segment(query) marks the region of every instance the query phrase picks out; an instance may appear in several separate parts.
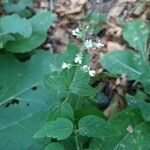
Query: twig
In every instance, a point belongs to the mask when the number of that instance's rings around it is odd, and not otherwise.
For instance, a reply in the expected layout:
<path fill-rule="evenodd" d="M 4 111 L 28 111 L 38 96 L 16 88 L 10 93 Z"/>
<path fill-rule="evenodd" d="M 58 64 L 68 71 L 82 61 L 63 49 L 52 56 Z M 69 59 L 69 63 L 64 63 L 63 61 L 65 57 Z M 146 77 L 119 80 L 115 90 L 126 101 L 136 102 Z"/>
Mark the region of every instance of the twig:
<path fill-rule="evenodd" d="M 49 6 L 49 10 L 52 11 L 54 10 L 54 0 L 48 0 Z"/>

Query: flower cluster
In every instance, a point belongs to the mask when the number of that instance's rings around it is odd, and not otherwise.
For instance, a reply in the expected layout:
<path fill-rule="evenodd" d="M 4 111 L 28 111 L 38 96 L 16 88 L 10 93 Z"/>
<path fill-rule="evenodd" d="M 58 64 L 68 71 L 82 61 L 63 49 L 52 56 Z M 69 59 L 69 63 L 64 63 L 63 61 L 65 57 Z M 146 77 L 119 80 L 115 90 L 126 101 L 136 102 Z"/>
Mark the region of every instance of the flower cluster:
<path fill-rule="evenodd" d="M 86 26 L 86 28 L 84 29 L 80 28 L 82 29 L 76 28 L 73 30 L 72 29 L 72 34 L 78 38 L 82 39 L 83 40 L 83 44 L 86 49 L 95 48 L 100 48 L 104 47 L 104 44 L 101 43 L 101 41 L 95 42 L 91 40 L 93 39 L 86 39 L 89 27 L 90 26 Z"/>
<path fill-rule="evenodd" d="M 81 29 L 77 28 L 73 29 L 72 31 L 72 35 L 76 36 L 79 40 L 80 39 L 84 40 L 87 34 L 89 27 L 89 26 L 84 27 L 86 28 L 79 28 Z"/>
<path fill-rule="evenodd" d="M 86 40 L 84 43 L 84 47 L 88 49 L 92 48 L 93 47 L 93 43 L 91 39 L 90 40 Z"/>
<path fill-rule="evenodd" d="M 74 61 L 76 62 L 74 63 L 81 64 L 82 64 L 82 60 L 83 58 L 82 54 L 77 54 Z"/>
<path fill-rule="evenodd" d="M 89 66 L 85 65 L 84 65 L 80 68 L 84 71 L 82 72 L 88 72 L 91 77 L 94 77 L 96 75 L 96 71 L 95 70 L 91 70 Z M 75 63 L 81 65 L 82 63 L 83 57 L 81 53 L 79 54 L 77 54 L 74 60 Z M 64 69 L 70 69 L 73 65 L 69 63 L 63 62 L 61 68 Z"/>
<path fill-rule="evenodd" d="M 95 70 L 91 70 L 89 66 L 85 65 L 81 67 L 83 68 L 81 69 L 85 72 L 88 72 L 91 77 L 94 77 L 96 75 L 96 71 Z"/>
<path fill-rule="evenodd" d="M 70 69 L 71 68 L 71 64 L 68 64 L 64 62 L 63 63 L 61 68 L 64 69 Z"/>
<path fill-rule="evenodd" d="M 82 34 L 80 30 L 78 29 L 80 28 L 75 28 L 77 29 L 72 30 L 72 35 L 76 36 L 78 38 L 82 38 Z"/>
<path fill-rule="evenodd" d="M 87 39 L 84 43 L 84 47 L 88 49 L 96 47 L 94 48 L 100 48 L 104 47 L 104 43 L 103 45 L 100 41 L 96 42 L 93 42 L 90 38 L 89 40 Z"/>
<path fill-rule="evenodd" d="M 84 49 L 82 50 L 93 48 L 101 48 L 105 45 L 100 42 L 101 41 L 95 42 L 91 40 L 93 39 L 87 39 L 87 37 L 89 26 L 84 27 L 86 28 L 76 28 L 73 30 L 72 31 L 72 35 L 73 35 L 82 40 L 83 41 L 83 45 Z M 81 70 L 82 68 L 83 72 L 88 72 L 91 77 L 94 77 L 96 75 L 96 71 L 91 69 L 90 68 L 89 66 L 85 65 L 81 66 Z M 75 64 L 77 64 L 82 65 L 83 60 L 83 57 L 82 52 L 78 54 L 77 54 L 74 60 Z M 68 64 L 65 62 L 63 62 L 62 67 L 62 69 L 71 69 L 69 68 L 75 65 L 71 64 Z"/>

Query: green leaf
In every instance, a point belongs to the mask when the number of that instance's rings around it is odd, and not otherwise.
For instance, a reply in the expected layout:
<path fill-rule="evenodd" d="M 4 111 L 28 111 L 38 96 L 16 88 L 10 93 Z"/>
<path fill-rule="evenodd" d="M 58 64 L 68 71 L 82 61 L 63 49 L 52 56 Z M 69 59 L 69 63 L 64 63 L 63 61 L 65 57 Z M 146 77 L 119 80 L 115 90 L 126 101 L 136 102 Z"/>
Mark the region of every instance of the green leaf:
<path fill-rule="evenodd" d="M 114 51 L 107 54 L 101 59 L 101 63 L 105 69 L 106 68 L 109 71 L 114 74 L 123 74 L 123 73 L 127 74 L 129 79 L 131 80 L 135 79 L 134 80 L 139 78 L 142 74 L 142 73 L 136 66 L 134 61 L 134 57 L 135 57 L 133 53 L 129 51 L 123 50 L 125 51 Z"/>
<path fill-rule="evenodd" d="M 148 25 L 141 20 L 133 20 L 135 21 L 131 21 L 125 24 L 123 28 L 123 36 L 125 40 L 129 43 L 129 45 L 137 50 L 139 50 L 140 53 L 143 59 L 146 60 L 148 59 L 147 44 L 150 31 L 149 27 L 148 26 Z"/>
<path fill-rule="evenodd" d="M 79 134 L 83 136 L 93 137 L 98 138 L 104 138 L 113 136 L 113 133 L 114 133 L 111 127 L 111 126 L 108 125 L 105 120 L 102 119 L 96 116 L 92 115 L 87 115 L 89 116 L 86 116 L 80 119 L 79 123 L 78 124 L 79 130 Z M 112 133 L 112 134 L 108 134 L 111 133 Z"/>
<path fill-rule="evenodd" d="M 114 51 L 107 54 L 101 59 L 101 63 L 103 66 L 105 68 L 112 73 L 116 75 L 119 74 L 123 74 L 123 73 L 128 75 L 128 79 L 131 80 L 136 80 L 142 84 L 144 88 L 145 92 L 149 94 L 150 92 L 149 88 L 150 84 L 150 68 L 148 64 L 149 63 L 146 63 L 138 53 L 133 53 L 129 51 Z"/>
<path fill-rule="evenodd" d="M 129 133 L 118 143 L 114 149 L 115 150 L 129 149 L 134 150 L 134 149 L 149 150 L 150 148 L 149 142 L 150 140 L 150 122 L 144 122 L 140 124 L 134 128 L 133 133 Z"/>
<path fill-rule="evenodd" d="M 72 135 L 71 136 L 64 140 L 60 141 L 60 143 L 64 146 L 65 150 L 78 150 L 76 148 L 75 137 L 76 136 Z"/>
<path fill-rule="evenodd" d="M 35 15 L 35 16 L 30 19 L 29 20 L 30 24 L 31 23 L 33 31 L 31 37 L 27 38 L 23 38 L 19 36 L 14 37 L 17 39 L 13 42 L 8 42 L 6 45 L 6 49 L 11 52 L 17 53 L 21 53 L 28 52 L 38 47 L 43 43 L 45 42 L 46 38 L 47 31 L 48 29 L 53 23 L 56 18 L 56 15 L 50 12 L 40 12 Z"/>
<path fill-rule="evenodd" d="M 13 34 L 17 33 L 24 37 L 25 38 L 29 38 L 31 36 L 32 32 L 32 27 L 29 21 L 25 19 L 20 18 L 18 15 L 11 15 L 9 16 L 5 16 L 0 18 L 0 36 L 3 36 L 9 34 Z"/>
<path fill-rule="evenodd" d="M 61 146 L 61 144 L 57 142 L 53 143 L 55 142 L 48 144 L 45 148 L 44 150 L 65 150 L 63 146 L 62 144 Z"/>
<path fill-rule="evenodd" d="M 100 13 L 96 11 L 91 11 L 93 12 L 89 14 L 85 19 L 87 21 L 94 21 L 94 23 L 106 23 L 108 19 L 108 15 L 103 13 L 104 14 L 100 14 Z"/>
<path fill-rule="evenodd" d="M 65 139 L 70 136 L 73 131 L 73 125 L 71 121 L 65 118 L 57 118 L 57 120 L 53 121 L 49 121 L 45 123 L 45 124 L 34 136 L 34 138 L 45 137 L 45 136 L 49 137 L 56 138 L 59 140 L 61 140 Z"/>
<path fill-rule="evenodd" d="M 97 90 L 90 86 L 89 83 L 90 77 L 88 73 L 84 73 L 82 69 L 76 68 L 74 69 L 76 69 L 73 75 L 72 81 L 71 81 L 70 85 L 70 89 L 72 92 L 73 93 L 80 96 L 94 96 L 96 94 Z"/>
<path fill-rule="evenodd" d="M 148 63 L 143 60 L 142 56 L 138 53 L 134 53 L 133 62 L 134 60 L 135 68 L 136 66 L 137 70 L 140 70 L 138 71 L 142 73 L 142 77 L 143 75 L 148 73 L 149 70 L 150 72 L 150 67 Z"/>
<path fill-rule="evenodd" d="M 102 138 L 107 135 L 101 135 L 101 138 L 93 139 L 91 143 L 90 144 L 90 150 L 96 150 L 96 148 L 103 150 L 109 149 L 110 150 L 114 150 L 114 149 L 118 143 L 126 137 L 129 133 L 127 130 L 128 126 L 132 126 L 134 128 L 140 124 L 144 121 L 139 110 L 140 109 L 133 109 L 129 108 L 131 109 L 127 109 L 118 114 L 106 122 L 111 126 L 111 127 L 113 130 L 108 131 L 111 132 L 107 134 L 111 135 L 112 133 L 112 131 L 114 132 L 112 137 L 115 137 L 113 138 L 109 138 L 111 137 Z M 102 127 L 101 130 L 103 130 L 106 128 Z"/>
<path fill-rule="evenodd" d="M 63 62 L 70 63 L 74 62 L 74 60 L 77 54 L 80 53 L 80 48 L 76 45 L 72 43 L 71 43 L 67 45 L 67 49 L 62 53 L 55 54 L 53 58 L 53 62 L 52 60 L 53 64 L 49 67 L 53 68 L 53 72 L 58 71 L 56 70 L 60 70 L 61 67 Z M 89 65 L 90 63 L 89 55 L 86 53 L 84 53 L 84 58 L 82 63 L 84 64 L 82 65 Z"/>
<path fill-rule="evenodd" d="M 89 25 L 89 29 L 88 29 L 90 33 L 94 34 L 98 34 L 99 32 L 105 28 L 106 28 L 106 23 L 108 20 L 108 15 L 103 13 L 100 13 L 96 11 L 92 11 L 92 13 L 88 14 L 88 15 L 85 19 L 86 23 L 87 21 Z"/>
<path fill-rule="evenodd" d="M 74 113 L 72 108 L 70 104 L 68 103 L 63 103 L 59 101 L 55 101 L 57 102 L 52 103 L 49 109 L 49 120 L 54 120 L 58 117 L 62 117 L 67 118 L 71 120 L 75 119 L 74 118 Z"/>
<path fill-rule="evenodd" d="M 50 93 L 43 84 L 43 79 L 45 75 L 50 73 L 51 69 L 48 70 L 52 55 L 46 52 L 42 52 L 32 56 L 31 59 L 24 63 L 18 61 L 11 55 L 1 55 L 0 58 L 0 99 L 1 106 L 0 107 L 0 138 L 4 140 L 0 140 L 0 149 L 5 149 L 10 150 L 14 149 L 18 150 L 20 149 L 25 150 L 29 149 L 33 147 L 40 150 L 44 148 L 47 143 L 47 140 L 42 141 L 38 141 L 33 139 L 33 134 L 43 125 L 46 120 L 48 116 L 48 112 L 49 106 L 56 98 L 56 94 L 53 92 Z"/>
<path fill-rule="evenodd" d="M 148 95 L 144 94 L 146 93 L 140 90 L 138 90 L 137 89 L 136 94 L 135 96 L 139 99 L 144 100 L 148 100 L 149 99 Z"/>
<path fill-rule="evenodd" d="M 1 49 L 6 46 L 4 45 L 9 41 L 14 41 L 15 39 L 12 35 L 8 34 L 6 35 L 0 36 L 0 49 Z"/>
<path fill-rule="evenodd" d="M 49 90 L 54 89 L 57 91 L 59 96 L 67 96 L 67 93 L 73 93 L 80 96 L 91 96 L 96 94 L 96 90 L 88 85 L 89 80 L 90 78 L 88 74 L 89 73 L 84 73 L 82 69 L 78 67 L 73 67 L 69 69 L 65 69 L 60 72 L 54 73 L 49 76 L 45 79 L 45 83 L 47 86 Z"/>
<path fill-rule="evenodd" d="M 136 107 L 140 109 L 144 118 L 146 121 L 150 121 L 150 103 L 144 102 L 146 101 L 141 100 L 138 98 L 134 96 L 132 96 L 128 94 L 126 96 L 128 103 L 129 107 L 130 106 Z"/>
<path fill-rule="evenodd" d="M 10 13 L 15 12 L 19 12 L 23 10 L 27 7 L 32 7 L 32 0 L 18 0 L 20 1 L 16 3 L 11 0 L 6 0 L 8 1 L 4 0 L 3 1 L 2 5 L 3 3 L 3 8 L 4 8 L 6 12 Z"/>
<path fill-rule="evenodd" d="M 88 105 L 90 106 L 85 106 L 79 109 L 79 108 L 76 110 L 75 115 L 76 120 L 78 120 L 83 117 L 87 115 L 94 115 L 101 118 L 106 120 L 106 116 L 104 116 L 103 112 L 100 110 L 95 106 Z"/>
<path fill-rule="evenodd" d="M 15 149 L 21 149 L 25 150 L 29 148 L 30 147 L 37 147 L 37 149 L 43 149 L 43 148 L 46 143 L 47 145 L 46 140 L 40 143 L 32 138 L 33 134 L 43 125 L 46 120 L 48 116 L 48 105 L 50 104 L 49 99 L 54 99 L 52 95 L 47 91 L 43 85 L 39 85 L 36 91 L 34 91 L 31 89 L 22 94 L 14 99 L 14 104 L 12 103 L 8 103 L 0 107 L 0 136 L 1 140 L 3 137 L 3 141 L 0 142 L 0 149 L 4 149 L 4 148 L 8 150 Z M 15 104 L 15 100 L 19 102 Z"/>
<path fill-rule="evenodd" d="M 24 63 L 20 62 L 17 60 L 11 55 L 0 55 L 0 100 L 0 105 L 10 101 L 18 96 L 33 88 L 33 87 L 37 87 L 43 83 L 43 79 L 45 75 L 50 73 L 51 72 L 51 68 L 49 67 L 51 63 L 51 58 L 53 57 L 50 53 L 46 52 L 42 52 L 35 55 L 28 61 Z"/>
<path fill-rule="evenodd" d="M 150 67 L 145 69 L 147 69 L 147 71 L 145 71 L 145 72 L 139 80 L 142 84 L 144 88 L 144 91 L 148 94 L 150 94 Z M 143 65 L 142 67 L 144 68 Z"/>
<path fill-rule="evenodd" d="M 53 60 L 54 63 L 53 68 L 54 72 L 45 78 L 45 83 L 47 87 L 50 91 L 53 90 L 55 90 L 58 94 L 58 99 L 60 98 L 70 96 L 67 94 L 71 93 L 82 96 L 92 96 L 96 94 L 96 90 L 90 86 L 89 85 L 90 75 L 89 77 L 88 73 L 84 73 L 80 66 L 76 67 L 78 66 L 74 63 L 74 60 L 76 56 L 79 52 L 79 48 L 74 45 L 70 44 L 66 52 L 62 54 L 56 55 Z M 70 63 L 74 65 L 70 69 L 66 69 L 62 70 L 61 67 L 63 62 Z M 86 52 L 83 55 L 83 63 L 82 65 L 85 65 L 84 64 L 89 65 L 89 57 Z M 59 67 L 59 71 L 55 71 L 56 67 L 58 69 Z"/>
<path fill-rule="evenodd" d="M 2 106 L 0 106 L 0 138 L 4 140 L 0 140 L 0 149 L 3 149 L 12 150 L 12 148 L 18 150 L 20 149 L 25 150 L 30 148 L 31 147 L 37 147 L 37 150 L 39 149 L 43 149 L 45 145 L 46 143 L 47 145 L 46 139 L 44 142 L 40 143 L 40 141 L 35 141 L 32 136 L 33 136 L 36 131 L 43 125 L 47 118 L 48 114 L 48 107 L 49 101 L 52 97 L 42 84 L 41 84 L 35 92 L 31 89 L 20 95 L 20 96 L 16 97 L 12 103 L 8 103 Z"/>

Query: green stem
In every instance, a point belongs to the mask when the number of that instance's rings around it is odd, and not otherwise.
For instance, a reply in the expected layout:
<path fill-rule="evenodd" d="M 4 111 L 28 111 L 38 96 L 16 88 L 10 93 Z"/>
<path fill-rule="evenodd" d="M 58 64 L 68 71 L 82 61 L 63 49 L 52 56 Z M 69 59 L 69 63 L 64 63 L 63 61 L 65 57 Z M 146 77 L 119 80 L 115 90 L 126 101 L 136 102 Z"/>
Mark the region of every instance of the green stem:
<path fill-rule="evenodd" d="M 75 141 L 77 150 L 80 150 L 80 146 L 78 140 L 78 136 L 76 132 L 75 133 Z"/>
<path fill-rule="evenodd" d="M 71 91 L 69 91 L 67 95 L 67 96 L 63 102 L 63 104 L 67 102 L 68 102 L 69 97 L 71 93 Z M 74 78 L 78 69 L 79 69 L 80 64 L 78 64 L 73 66 L 76 66 L 76 70 L 74 74 L 73 81 L 74 79 Z M 83 47 L 81 53 L 82 54 L 83 53 L 85 49 Z M 70 84 L 70 86 L 71 86 L 71 85 Z M 69 89 L 70 89 L 70 88 L 69 87 Z"/>
<path fill-rule="evenodd" d="M 63 102 L 62 104 L 66 103 L 68 100 L 71 93 L 70 91 L 69 91 L 66 98 Z"/>

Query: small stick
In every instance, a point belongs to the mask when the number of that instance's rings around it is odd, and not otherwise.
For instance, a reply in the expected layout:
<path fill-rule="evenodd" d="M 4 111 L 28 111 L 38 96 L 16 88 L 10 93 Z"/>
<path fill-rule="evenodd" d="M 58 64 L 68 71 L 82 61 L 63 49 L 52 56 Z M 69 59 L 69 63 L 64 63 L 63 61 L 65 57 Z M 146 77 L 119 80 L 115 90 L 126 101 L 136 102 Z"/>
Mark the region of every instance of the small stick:
<path fill-rule="evenodd" d="M 48 0 L 49 4 L 49 10 L 52 11 L 54 10 L 54 1 L 52 0 Z"/>

